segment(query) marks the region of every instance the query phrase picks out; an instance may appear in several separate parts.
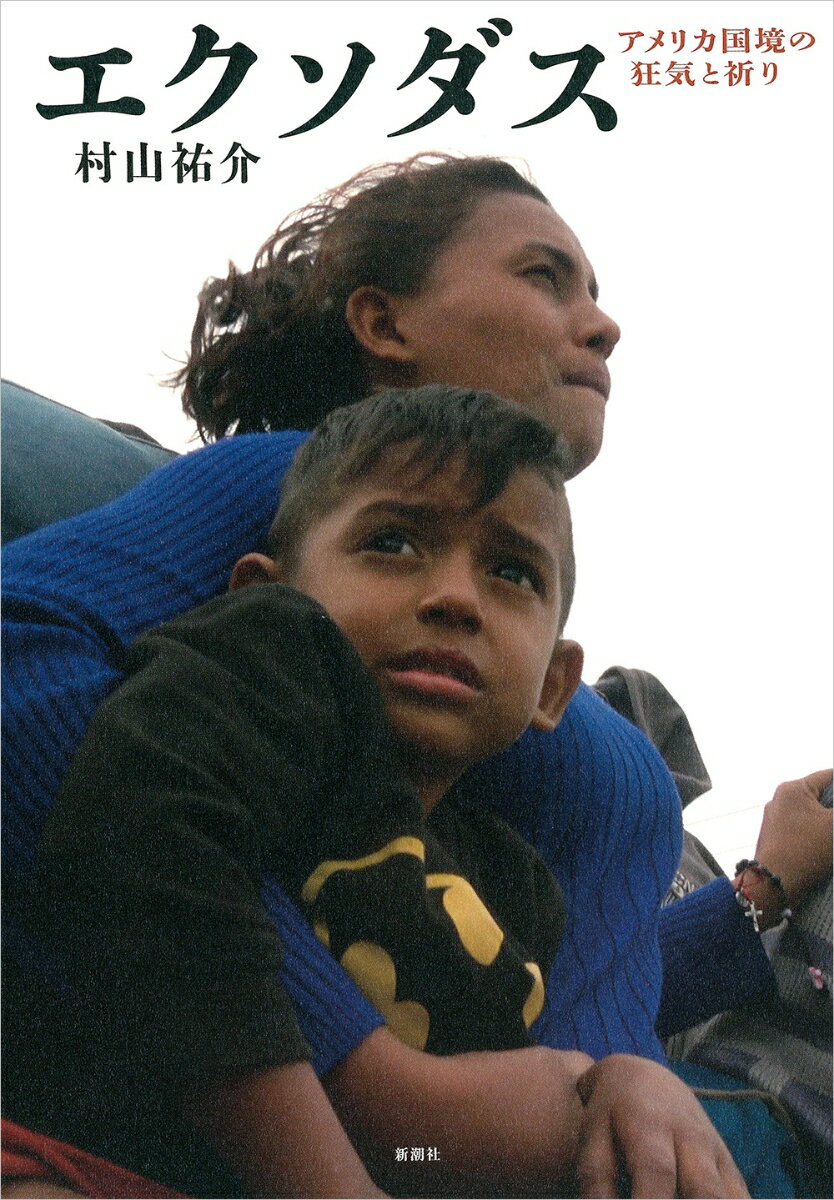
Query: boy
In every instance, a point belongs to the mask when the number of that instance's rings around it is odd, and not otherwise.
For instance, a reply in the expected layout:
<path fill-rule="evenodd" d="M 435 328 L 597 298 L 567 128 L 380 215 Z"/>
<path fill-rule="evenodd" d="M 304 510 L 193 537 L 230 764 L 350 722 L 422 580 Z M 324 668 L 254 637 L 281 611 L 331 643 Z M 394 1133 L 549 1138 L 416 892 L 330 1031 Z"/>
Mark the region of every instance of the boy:
<path fill-rule="evenodd" d="M 39 852 L 37 923 L 62 953 L 82 1003 L 59 1031 L 68 1078 L 47 1130 L 195 1194 L 230 1194 L 241 1185 L 223 1174 L 215 1149 L 257 1194 L 376 1195 L 305 1060 L 308 1055 L 276 976 L 281 950 L 258 899 L 264 873 L 274 873 L 402 1040 L 413 1047 L 447 1054 L 505 1048 L 507 1095 L 463 1116 L 476 1130 L 468 1163 L 474 1180 L 482 1147 L 508 1161 L 509 1191 L 560 1186 L 574 1160 L 582 1112 L 574 1085 L 587 1057 L 533 1049 L 527 1029 L 543 1006 L 543 983 L 558 942 L 563 912 L 557 886 L 532 851 L 496 819 L 443 798 L 466 767 L 512 742 L 529 724 L 552 729 L 579 680 L 582 651 L 560 637 L 572 590 L 572 549 L 556 439 L 534 418 L 487 395 L 436 387 L 378 397 L 332 414 L 302 450 L 287 480 L 271 538 L 272 557 L 248 554 L 234 567 L 232 593 L 138 640 L 130 653 L 132 675 L 100 711 L 75 761 Z M 453 1162 L 466 1133 L 451 1129 L 430 1187 L 461 1186 Z M 516 1121 L 502 1110 L 532 1099 L 541 1122 Z"/>

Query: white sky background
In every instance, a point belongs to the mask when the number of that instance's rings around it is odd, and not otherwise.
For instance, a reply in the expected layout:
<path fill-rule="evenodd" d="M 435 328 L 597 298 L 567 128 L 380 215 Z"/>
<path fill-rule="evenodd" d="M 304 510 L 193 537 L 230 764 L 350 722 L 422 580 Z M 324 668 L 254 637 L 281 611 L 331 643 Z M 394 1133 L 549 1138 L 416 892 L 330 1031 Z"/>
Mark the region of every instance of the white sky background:
<path fill-rule="evenodd" d="M 537 181 L 581 239 L 600 279 L 602 305 L 622 324 L 604 451 L 598 463 L 571 486 L 580 582 L 568 632 L 584 644 L 589 682 L 611 663 L 645 667 L 661 678 L 687 711 L 713 779 L 714 791 L 687 810 L 687 822 L 727 866 L 753 849 L 761 807 L 780 780 L 816 770 L 831 760 L 831 144 L 832 7 L 826 1 L 590 2 L 255 3 L 6 1 L 3 5 L 3 375 L 74 408 L 139 425 L 171 447 L 184 448 L 190 432 L 172 393 L 155 385 L 187 348 L 199 285 L 231 259 L 244 267 L 284 214 L 371 162 L 438 148 L 526 158 Z M 430 24 L 487 54 L 470 87 L 477 104 L 471 116 L 451 112 L 416 134 L 386 137 L 426 111 L 440 93 L 427 76 L 397 92 L 422 53 Z M 524 131 L 510 128 L 545 109 L 563 88 L 571 67 L 535 70 L 527 56 L 574 51 L 587 42 L 606 55 L 586 89 L 614 104 L 620 123 L 602 134 L 582 100 L 560 116 Z M 107 67 L 100 98 L 140 97 L 145 115 L 75 115 L 44 121 L 34 103 L 72 103 L 81 99 L 81 73 L 53 71 L 47 57 L 91 54 L 115 46 L 131 51 L 131 64 Z M 200 21 L 217 31 L 219 49 L 241 40 L 259 56 L 237 92 L 215 116 L 181 134 L 170 134 L 206 101 L 227 61 L 212 58 L 188 80 L 166 89 L 187 58 Z M 344 74 L 353 40 L 371 48 L 377 59 L 346 108 L 312 133 L 278 140 L 322 107 Z M 817 45 L 776 55 L 721 53 L 721 28 L 761 27 L 813 33 Z M 170 166 L 177 139 L 213 149 L 213 180 L 178 184 Z M 692 61 L 695 86 L 633 86 L 632 63 Z M 143 141 L 163 151 L 163 180 L 125 183 L 125 152 Z M 116 149 L 111 183 L 74 175 L 83 140 Z M 235 140 L 260 157 L 244 187 L 218 164 Z M 489 50 L 475 31 L 494 15 L 511 20 L 514 33 Z M 723 76 L 728 58 L 754 63 L 750 86 L 730 87 Z M 306 84 L 290 54 L 315 57 L 325 70 L 320 84 Z M 703 27 L 719 35 L 713 52 L 693 50 Z M 618 33 L 644 31 L 631 53 Z M 650 38 L 663 29 L 668 44 L 648 54 Z M 775 82 L 764 85 L 765 62 L 779 64 Z M 449 77 L 455 64 L 446 60 L 427 74 Z M 701 81 L 708 61 L 718 72 L 715 87 Z M 671 46 L 671 30 L 687 33 L 682 51 Z"/>

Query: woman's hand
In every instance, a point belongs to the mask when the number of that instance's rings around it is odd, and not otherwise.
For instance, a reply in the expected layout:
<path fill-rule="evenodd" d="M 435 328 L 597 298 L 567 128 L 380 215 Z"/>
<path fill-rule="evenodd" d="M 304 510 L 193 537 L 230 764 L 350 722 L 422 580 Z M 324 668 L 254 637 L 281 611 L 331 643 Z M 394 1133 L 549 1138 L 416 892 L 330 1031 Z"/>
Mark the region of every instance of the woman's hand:
<path fill-rule="evenodd" d="M 789 904 L 797 905 L 811 887 L 829 878 L 832 872 L 832 810 L 819 803 L 822 790 L 832 782 L 832 771 L 828 769 L 816 772 L 798 780 L 783 783 L 777 788 L 773 798 L 765 807 L 754 857 L 781 878 Z"/>
<path fill-rule="evenodd" d="M 612 1055 L 596 1063 L 578 1081 L 578 1091 L 586 1107 L 586 1122 L 577 1164 L 577 1175 L 582 1197 L 710 1197 L 743 1198 L 750 1195 L 730 1154 L 693 1092 L 666 1068 L 655 1062 L 629 1055 Z"/>
<path fill-rule="evenodd" d="M 758 862 L 780 877 L 788 905 L 792 908 L 798 906 L 811 888 L 832 877 L 832 810 L 819 804 L 821 793 L 832 781 L 831 769 L 816 772 L 798 780 L 783 783 L 777 788 L 773 798 L 765 807 L 755 853 Z M 781 917 L 783 898 L 766 875 L 751 869 L 744 873 L 744 891 L 759 911 L 758 928 L 765 930 L 778 923 Z"/>

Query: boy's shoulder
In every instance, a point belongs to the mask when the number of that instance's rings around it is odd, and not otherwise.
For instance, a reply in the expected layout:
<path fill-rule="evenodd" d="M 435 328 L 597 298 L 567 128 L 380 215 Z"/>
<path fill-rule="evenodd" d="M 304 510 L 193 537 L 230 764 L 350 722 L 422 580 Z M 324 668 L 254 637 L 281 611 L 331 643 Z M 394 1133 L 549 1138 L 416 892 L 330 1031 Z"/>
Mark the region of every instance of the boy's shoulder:
<path fill-rule="evenodd" d="M 332 623 L 322 606 L 305 594 L 288 585 L 275 582 L 263 582 L 228 591 L 198 605 L 175 617 L 142 636 L 145 640 L 158 636 L 178 636 L 181 631 L 207 629 L 224 623 L 245 625 L 245 618 L 250 617 L 266 623 L 297 618 L 305 619 L 312 615 L 321 620 Z"/>
<path fill-rule="evenodd" d="M 325 738 L 334 743 L 353 738 L 355 729 L 381 730 L 383 723 L 380 694 L 355 649 L 320 605 L 292 587 L 276 583 L 257 583 L 216 598 L 137 638 L 126 653 L 124 681 L 103 706 L 126 705 L 141 711 L 143 722 L 157 722 L 164 709 L 191 723 L 191 712 L 207 709 L 228 724 L 247 728 L 252 739 L 259 735 L 268 743 L 278 725 L 291 725 L 307 745 Z"/>
<path fill-rule="evenodd" d="M 298 657 L 308 658 L 318 648 L 328 656 L 356 665 L 359 661 L 355 651 L 321 605 L 293 587 L 278 583 L 257 583 L 216 597 L 139 636 L 127 651 L 126 673 L 136 673 L 161 655 L 189 651 L 229 665 L 246 658 L 263 658 L 266 662 L 287 667 Z"/>

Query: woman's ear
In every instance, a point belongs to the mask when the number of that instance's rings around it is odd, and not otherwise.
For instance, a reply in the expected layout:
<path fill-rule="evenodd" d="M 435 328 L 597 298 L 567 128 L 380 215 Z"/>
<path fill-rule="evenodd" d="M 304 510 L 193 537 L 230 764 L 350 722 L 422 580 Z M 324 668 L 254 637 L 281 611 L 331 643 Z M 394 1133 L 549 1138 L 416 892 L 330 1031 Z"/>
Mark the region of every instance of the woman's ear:
<path fill-rule="evenodd" d="M 230 591 L 235 591 L 247 586 L 254 584 L 277 582 L 281 581 L 281 570 L 279 564 L 267 556 L 259 553 L 252 552 L 245 555 L 236 562 L 232 570 L 228 587 Z"/>
<path fill-rule="evenodd" d="M 345 319 L 356 341 L 378 366 L 386 365 L 402 368 L 409 366 L 413 360 L 412 349 L 399 330 L 399 297 L 376 286 L 364 285 L 355 290 L 348 298 L 345 310 Z"/>
<path fill-rule="evenodd" d="M 584 661 L 584 653 L 580 645 L 574 641 L 561 639 L 557 643 L 550 661 L 542 688 L 539 704 L 530 722 L 532 728 L 544 732 L 553 731 L 561 718 L 568 703 L 579 685 Z"/>

